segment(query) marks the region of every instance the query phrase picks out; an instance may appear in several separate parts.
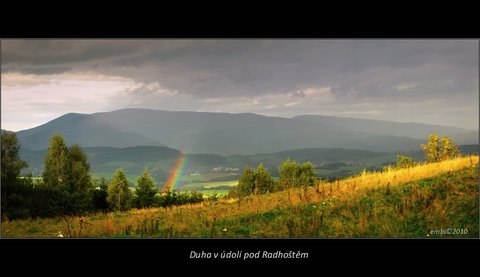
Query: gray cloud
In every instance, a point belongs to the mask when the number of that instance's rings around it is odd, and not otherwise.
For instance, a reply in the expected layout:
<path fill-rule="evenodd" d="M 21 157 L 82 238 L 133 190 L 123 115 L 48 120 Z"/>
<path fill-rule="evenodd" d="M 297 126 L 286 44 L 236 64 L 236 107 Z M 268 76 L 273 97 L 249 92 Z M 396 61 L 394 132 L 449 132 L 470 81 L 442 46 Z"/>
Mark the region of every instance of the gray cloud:
<path fill-rule="evenodd" d="M 355 111 L 362 103 L 384 108 L 365 114 L 370 117 L 399 118 L 392 111 L 402 108 L 400 113 L 418 114 L 418 121 L 452 122 L 450 118 L 456 118 L 457 126 L 478 126 L 478 41 L 470 40 L 4 40 L 2 44 L 2 72 L 16 72 L 32 74 L 55 74 L 64 72 L 91 71 L 101 74 L 125 77 L 135 80 L 140 86 L 123 93 L 124 99 L 112 99 L 112 104 L 127 105 L 126 100 L 139 106 L 147 105 L 152 108 L 169 106 L 162 97 L 166 97 L 181 109 L 220 109 L 230 101 L 243 101 L 239 107 L 249 107 L 247 99 L 258 98 L 257 102 L 268 108 L 262 111 L 260 106 L 255 112 L 267 114 L 286 114 L 318 113 L 329 110 L 333 113 L 349 112 L 355 115 Z M 330 88 L 328 105 L 304 91 L 316 88 Z M 426 103 L 414 111 L 398 103 Z M 456 105 L 463 117 L 446 112 L 452 104 Z M 433 110 L 431 103 L 432 98 L 440 100 Z M 434 121 L 428 113 L 441 113 Z M 203 101 L 207 99 L 225 99 L 216 101 Z M 173 91 L 179 97 L 175 100 L 172 96 Z M 363 110 L 359 109 L 356 113 L 361 115 Z"/>

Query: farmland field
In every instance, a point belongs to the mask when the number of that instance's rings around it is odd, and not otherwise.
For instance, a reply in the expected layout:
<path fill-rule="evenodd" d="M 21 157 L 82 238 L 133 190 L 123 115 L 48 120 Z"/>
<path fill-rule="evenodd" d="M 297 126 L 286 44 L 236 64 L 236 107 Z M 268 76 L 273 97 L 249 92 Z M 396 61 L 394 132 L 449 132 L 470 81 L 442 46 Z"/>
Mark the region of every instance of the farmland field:
<path fill-rule="evenodd" d="M 236 181 L 232 181 L 210 182 L 205 182 L 186 184 L 180 187 L 181 190 L 195 190 L 200 192 L 207 196 L 215 194 L 217 194 L 217 196 L 223 196 L 227 195 L 231 187 L 237 186 L 238 182 L 238 181 L 234 180 Z"/>
<path fill-rule="evenodd" d="M 235 180 L 234 181 L 230 181 L 210 182 L 200 182 L 196 183 L 186 184 L 181 187 L 182 190 L 190 190 L 209 189 L 219 187 L 232 187 L 237 185 L 239 181 Z"/>

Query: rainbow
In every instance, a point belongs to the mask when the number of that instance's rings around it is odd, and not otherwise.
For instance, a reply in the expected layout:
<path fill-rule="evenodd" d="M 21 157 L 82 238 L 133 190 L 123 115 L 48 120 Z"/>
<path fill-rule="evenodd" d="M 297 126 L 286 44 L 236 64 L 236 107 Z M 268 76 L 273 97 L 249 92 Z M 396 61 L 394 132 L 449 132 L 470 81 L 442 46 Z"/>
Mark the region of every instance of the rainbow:
<path fill-rule="evenodd" d="M 182 176 L 183 170 L 187 162 L 187 157 L 182 151 L 180 155 L 177 159 L 171 171 L 166 183 L 165 190 L 166 192 L 171 191 L 173 191 L 176 187 Z"/>

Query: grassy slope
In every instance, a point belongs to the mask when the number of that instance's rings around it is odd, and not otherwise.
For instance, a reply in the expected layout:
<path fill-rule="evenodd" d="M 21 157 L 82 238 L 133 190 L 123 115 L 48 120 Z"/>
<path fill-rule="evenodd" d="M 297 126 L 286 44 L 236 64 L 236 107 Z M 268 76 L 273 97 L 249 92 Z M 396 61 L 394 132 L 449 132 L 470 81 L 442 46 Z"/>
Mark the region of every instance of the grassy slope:
<path fill-rule="evenodd" d="M 84 223 L 80 229 L 80 218 L 70 218 L 68 229 L 66 222 L 58 219 L 22 220 L 2 223 L 2 237 L 52 237 L 59 231 L 68 236 L 107 237 L 123 237 L 127 236 L 140 237 L 428 237 L 442 236 L 429 233 L 432 230 L 444 228 L 468 229 L 467 235 L 443 235 L 443 237 L 478 237 L 479 206 L 478 199 L 478 155 L 437 163 L 418 166 L 410 169 L 394 170 L 383 173 L 369 173 L 332 183 L 321 183 L 307 189 L 298 189 L 237 200 L 224 201 L 219 203 L 207 203 L 164 209 L 133 210 L 125 213 L 113 213 L 82 218 Z"/>
<path fill-rule="evenodd" d="M 280 208 L 261 213 L 252 213 L 217 222 L 221 226 L 231 226 L 229 236 L 234 237 L 406 237 L 479 237 L 478 168 L 470 168 L 443 174 L 439 176 L 406 183 L 390 188 L 381 188 L 364 190 L 345 199 L 329 199 L 324 201 L 296 206 Z M 430 231 L 448 228 L 468 229 L 468 234 L 446 235 L 435 234 Z"/>

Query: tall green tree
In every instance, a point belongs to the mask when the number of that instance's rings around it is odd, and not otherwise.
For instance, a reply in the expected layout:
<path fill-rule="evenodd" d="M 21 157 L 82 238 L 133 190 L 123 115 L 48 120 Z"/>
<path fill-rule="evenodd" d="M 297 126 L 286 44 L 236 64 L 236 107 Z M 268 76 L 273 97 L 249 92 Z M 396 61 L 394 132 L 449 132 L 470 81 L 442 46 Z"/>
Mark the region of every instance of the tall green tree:
<path fill-rule="evenodd" d="M 91 177 L 89 173 L 90 165 L 84 152 L 77 143 L 68 149 L 68 155 L 70 167 L 70 170 L 68 178 L 70 183 L 71 191 L 74 192 L 85 193 L 89 191 L 93 187 Z"/>
<path fill-rule="evenodd" d="M 137 183 L 135 192 L 137 197 L 136 200 L 137 207 L 142 208 L 146 207 L 153 206 L 155 199 L 155 194 L 158 192 L 155 188 L 153 179 L 150 173 L 147 168 L 145 168 L 143 174 L 137 178 Z"/>
<path fill-rule="evenodd" d="M 421 147 L 425 153 L 427 162 L 436 162 L 450 158 L 458 157 L 460 154 L 459 148 L 453 140 L 446 136 L 445 136 L 440 139 L 436 133 L 433 133 L 429 136 L 427 144 L 422 144 Z"/>
<path fill-rule="evenodd" d="M 68 149 L 66 144 L 62 135 L 58 134 L 54 134 L 51 138 L 49 143 L 49 147 L 45 159 L 45 166 L 43 176 L 43 181 L 47 186 L 59 189 L 65 189 L 68 187 L 69 175 L 70 169 Z"/>
<path fill-rule="evenodd" d="M 75 144 L 68 149 L 68 167 L 69 171 L 67 175 L 67 189 L 69 193 L 70 204 L 74 209 L 74 213 L 80 213 L 92 209 L 92 192 L 93 186 L 89 170 L 91 168 L 86 155 L 78 144 Z"/>
<path fill-rule="evenodd" d="M 124 173 L 122 169 L 117 169 L 112 181 L 108 187 L 107 196 L 107 200 L 109 207 L 113 210 L 127 210 L 131 207 L 132 192 L 130 191 L 128 182 Z"/>
<path fill-rule="evenodd" d="M 28 167 L 28 165 L 25 161 L 21 160 L 19 152 L 20 150 L 20 145 L 18 141 L 17 137 L 15 133 L 6 131 L 2 131 L 1 136 L 1 178 L 2 186 L 5 184 L 15 184 L 17 181 L 20 174 L 21 170 Z"/>
<path fill-rule="evenodd" d="M 20 146 L 16 134 L 12 132 L 2 131 L 1 136 L 1 206 L 2 216 L 10 218 L 26 217 L 30 216 L 29 206 L 27 205 L 32 188 L 30 183 L 26 182 L 29 180 L 20 180 L 19 177 L 22 169 L 28 167 L 28 164 L 19 157 Z"/>
<path fill-rule="evenodd" d="M 90 167 L 86 155 L 78 144 L 68 147 L 62 135 L 58 134 L 54 134 L 51 138 L 48 150 L 45 159 L 45 166 L 43 176 L 43 180 L 46 186 L 52 190 L 52 199 L 55 199 L 58 214 L 63 215 L 76 215 L 92 209 L 92 191 L 93 187 L 89 171 Z"/>

